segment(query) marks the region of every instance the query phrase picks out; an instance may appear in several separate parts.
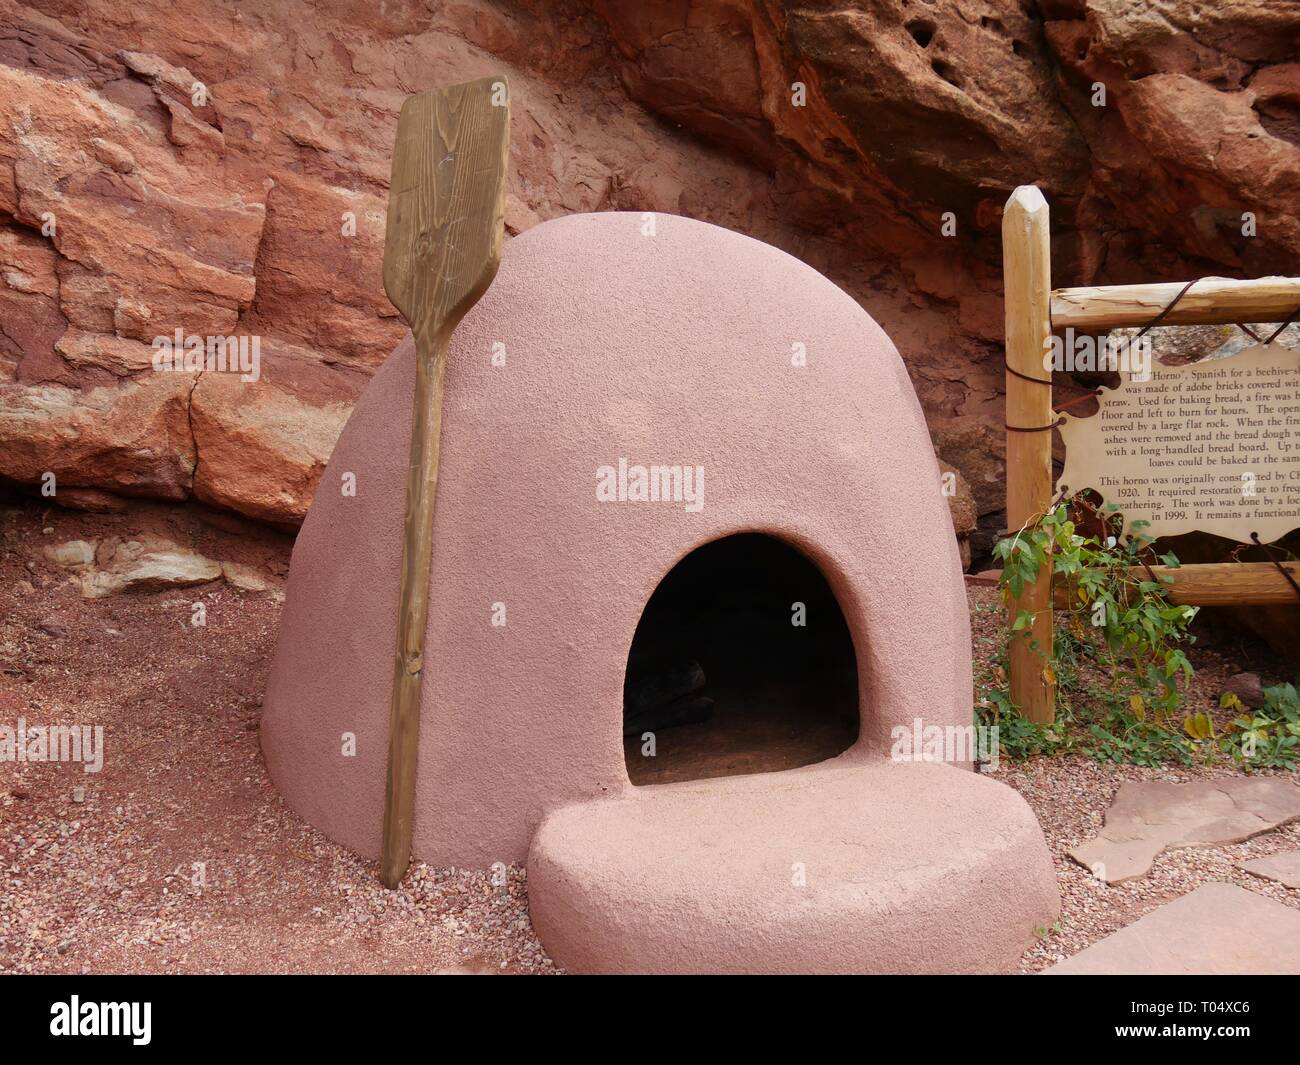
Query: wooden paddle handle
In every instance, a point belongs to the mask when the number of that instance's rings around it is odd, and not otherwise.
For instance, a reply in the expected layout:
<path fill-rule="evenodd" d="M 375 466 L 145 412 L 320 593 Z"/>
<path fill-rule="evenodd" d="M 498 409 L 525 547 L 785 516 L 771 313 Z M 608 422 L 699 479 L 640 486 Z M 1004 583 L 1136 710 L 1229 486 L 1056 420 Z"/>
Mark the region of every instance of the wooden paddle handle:
<path fill-rule="evenodd" d="M 381 878 L 386 887 L 395 888 L 407 869 L 411 855 L 424 656 L 442 416 L 444 370 L 450 337 L 463 316 L 490 285 L 501 257 L 509 131 L 508 87 L 503 77 L 490 77 L 412 96 L 403 105 L 395 141 L 385 247 L 384 284 L 389 298 L 411 326 L 418 356 L 407 480 L 397 638 L 391 699 L 388 770 L 385 794 Z"/>
<path fill-rule="evenodd" d="M 424 635 L 427 621 L 432 544 L 431 531 L 435 507 L 439 462 L 443 385 L 448 338 L 443 337 L 433 342 L 433 352 L 417 352 L 416 384 L 406 494 L 397 639 L 390 718 L 390 745 L 385 800 L 381 881 L 389 888 L 395 887 L 404 875 L 410 860 L 420 712 Z"/>

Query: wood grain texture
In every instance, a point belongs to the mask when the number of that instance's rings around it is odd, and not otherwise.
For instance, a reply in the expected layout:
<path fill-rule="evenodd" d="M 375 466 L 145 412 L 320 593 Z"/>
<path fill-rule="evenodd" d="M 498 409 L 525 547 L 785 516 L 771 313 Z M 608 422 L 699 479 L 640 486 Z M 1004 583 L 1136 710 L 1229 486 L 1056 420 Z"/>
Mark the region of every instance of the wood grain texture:
<path fill-rule="evenodd" d="M 505 77 L 491 77 L 409 97 L 399 117 L 389 198 L 384 267 L 385 291 L 411 327 L 418 355 L 406 495 L 398 627 L 391 702 L 381 879 L 387 887 L 396 887 L 409 865 L 421 706 L 420 701 L 439 456 L 445 361 L 450 337 L 464 315 L 490 285 L 499 264 L 502 243 L 509 130 L 508 88 Z"/>
<path fill-rule="evenodd" d="M 1180 300 L 1160 325 L 1184 325 L 1281 322 L 1300 306 L 1300 277 L 1268 277 L 1252 280 L 1242 280 L 1208 277 L 1199 280 Z M 1182 290 L 1182 282 L 1059 289 L 1051 294 L 1051 325 L 1056 332 L 1071 327 L 1078 331 L 1101 332 L 1123 327 L 1143 326 L 1153 320 Z"/>
<path fill-rule="evenodd" d="M 1050 336 L 1050 227 L 1048 206 L 1040 191 L 1033 185 L 1018 187 L 1008 200 L 1003 217 L 1003 239 L 1007 368 L 1025 376 L 1005 374 L 1007 425 L 1033 430 L 1053 424 L 1051 373 L 1043 367 Z M 1034 613 L 1033 626 L 1010 636 L 1009 675 L 1012 700 L 1032 722 L 1051 722 L 1054 718 L 1055 682 L 1048 664 L 1053 653 L 1053 626 L 1050 573 L 1044 573 L 1008 605 L 1012 620 L 1022 609 Z M 1007 526 L 1013 533 L 1045 512 L 1052 496 L 1051 431 L 1008 432 L 1006 451 L 1007 477 Z"/>
<path fill-rule="evenodd" d="M 1236 605 L 1249 604 L 1300 605 L 1300 597 L 1272 562 L 1195 564 L 1178 567 L 1153 566 L 1150 573 L 1158 579 L 1172 578 L 1174 584 L 1166 586 L 1166 596 L 1170 602 L 1185 605 Z M 1058 583 L 1054 588 L 1054 600 L 1059 609 L 1070 607 L 1073 589 L 1065 583 Z M 1285 569 L 1300 583 L 1300 562 L 1282 562 Z M 1151 579 L 1145 568 L 1136 567 L 1130 570 L 1130 578 L 1138 581 Z"/>

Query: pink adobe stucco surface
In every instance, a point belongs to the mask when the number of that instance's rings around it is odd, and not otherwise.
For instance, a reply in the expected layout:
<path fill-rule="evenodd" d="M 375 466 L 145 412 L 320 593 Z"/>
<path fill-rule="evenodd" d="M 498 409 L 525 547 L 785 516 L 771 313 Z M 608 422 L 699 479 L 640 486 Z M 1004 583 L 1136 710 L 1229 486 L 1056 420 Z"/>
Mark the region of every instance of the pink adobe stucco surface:
<path fill-rule="evenodd" d="M 568 806 L 548 816 L 535 836 L 527 866 L 531 921 L 552 959 L 570 971 L 589 974 L 774 973 L 984 973 L 1014 971 L 1023 951 L 1059 916 L 1059 897 L 1052 860 L 1038 823 L 1022 797 L 1010 787 L 951 765 L 888 762 L 872 766 L 817 765 L 798 773 L 761 774 L 640 789 L 631 797 Z"/>
<path fill-rule="evenodd" d="M 860 674 L 862 725 L 859 740 L 833 764 L 885 762 L 892 725 L 971 723 L 971 671 L 968 617 L 955 542 L 928 433 L 906 371 L 890 340 L 854 301 L 816 271 L 768 245 L 704 223 L 657 214 L 654 236 L 643 235 L 640 214 L 607 213 L 552 220 L 510 241 L 495 283 L 458 329 L 449 355 L 426 647 L 413 850 L 417 857 L 439 865 L 477 866 L 525 859 L 533 833 L 547 811 L 584 799 L 631 794 L 621 743 L 622 686 L 628 650 L 646 599 L 676 562 L 700 544 L 746 529 L 770 533 L 797 546 L 819 565 L 835 592 L 853 635 Z M 379 854 L 414 355 L 408 338 L 370 382 L 338 443 L 294 550 L 282 629 L 265 702 L 261 739 L 270 771 L 289 804 L 331 837 L 370 857 Z M 624 456 L 630 463 L 703 465 L 706 505 L 694 514 L 678 503 L 598 503 L 595 470 Z M 793 344 L 806 345 L 807 366 L 792 366 Z M 494 343 L 505 344 L 506 366 L 491 365 Z M 506 626 L 490 624 L 497 602 L 506 604 Z M 356 475 L 355 498 L 339 491 L 348 472 Z M 356 736 L 356 756 L 342 755 L 344 733 Z"/>

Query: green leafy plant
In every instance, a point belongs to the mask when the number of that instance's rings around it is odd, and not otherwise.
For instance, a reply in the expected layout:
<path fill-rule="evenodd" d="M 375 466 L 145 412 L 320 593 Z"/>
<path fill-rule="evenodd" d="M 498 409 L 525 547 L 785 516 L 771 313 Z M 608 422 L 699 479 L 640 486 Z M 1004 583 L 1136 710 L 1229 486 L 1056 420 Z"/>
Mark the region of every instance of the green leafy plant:
<path fill-rule="evenodd" d="M 1000 753 L 1016 761 L 1042 754 L 1056 754 L 1072 746 L 1072 736 L 1058 713 L 1058 720 L 1050 725 L 1032 722 L 1019 713 L 1011 701 L 1003 679 L 1000 685 L 983 690 L 976 702 L 975 721 L 976 725 L 997 726 Z M 1000 665 L 995 673 L 1005 677 L 1005 666 Z"/>
<path fill-rule="evenodd" d="M 1220 740 L 1220 745 L 1237 761 L 1254 767 L 1294 769 L 1300 766 L 1300 698 L 1294 685 L 1286 683 L 1264 688 L 1264 704 L 1256 710 L 1247 709 L 1235 695 L 1226 692 L 1220 699 L 1220 708 L 1237 713 Z"/>
<path fill-rule="evenodd" d="M 1014 758 L 1076 747 L 1099 759 L 1153 765 L 1172 760 L 1188 763 L 1195 757 L 1206 723 L 1199 714 L 1179 723 L 1175 716 L 1182 702 L 1182 688 L 1194 673 L 1182 646 L 1194 640 L 1189 630 L 1197 608 L 1169 603 L 1166 584 L 1151 577 L 1142 561 L 1151 541 L 1141 534 L 1148 522 L 1132 522 L 1133 536 L 1122 540 L 1114 505 L 1101 512 L 1079 499 L 1058 506 L 994 546 L 994 556 L 1002 565 L 1001 585 L 1006 602 L 1018 597 L 1049 565 L 1055 583 L 1068 589 L 1067 623 L 1058 626 L 1051 653 L 1033 643 L 1058 685 L 1058 720 L 1051 725 L 1032 725 L 1019 715 L 1005 689 L 1004 663 L 994 673 L 997 686 L 981 693 L 982 723 L 998 725 L 1005 753 Z M 1035 618 L 1030 611 L 1019 610 L 1010 624 L 1013 634 L 1030 629 Z M 1173 554 L 1157 556 L 1164 565 L 1175 568 L 1180 564 Z M 1082 529 L 1070 514 L 1081 509 L 1089 525 Z"/>

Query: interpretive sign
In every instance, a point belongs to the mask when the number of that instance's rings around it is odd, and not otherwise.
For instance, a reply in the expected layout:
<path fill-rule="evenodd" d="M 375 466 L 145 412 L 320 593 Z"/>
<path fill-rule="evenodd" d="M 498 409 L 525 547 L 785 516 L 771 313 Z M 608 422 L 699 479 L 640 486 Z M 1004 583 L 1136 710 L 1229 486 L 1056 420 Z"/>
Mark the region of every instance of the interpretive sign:
<path fill-rule="evenodd" d="M 1099 395 L 1099 413 L 1089 417 L 1070 417 L 1059 427 L 1066 447 L 1066 463 L 1058 484 L 1072 494 L 1089 487 L 1122 510 L 1126 523 L 1141 519 L 1150 523 L 1143 533 L 1156 538 L 1198 530 L 1245 542 L 1255 533 L 1267 543 L 1300 526 L 1300 352 L 1274 344 L 1254 346 L 1234 356 L 1175 367 L 1152 361 L 1146 374 L 1121 373 L 1121 385 Z"/>

